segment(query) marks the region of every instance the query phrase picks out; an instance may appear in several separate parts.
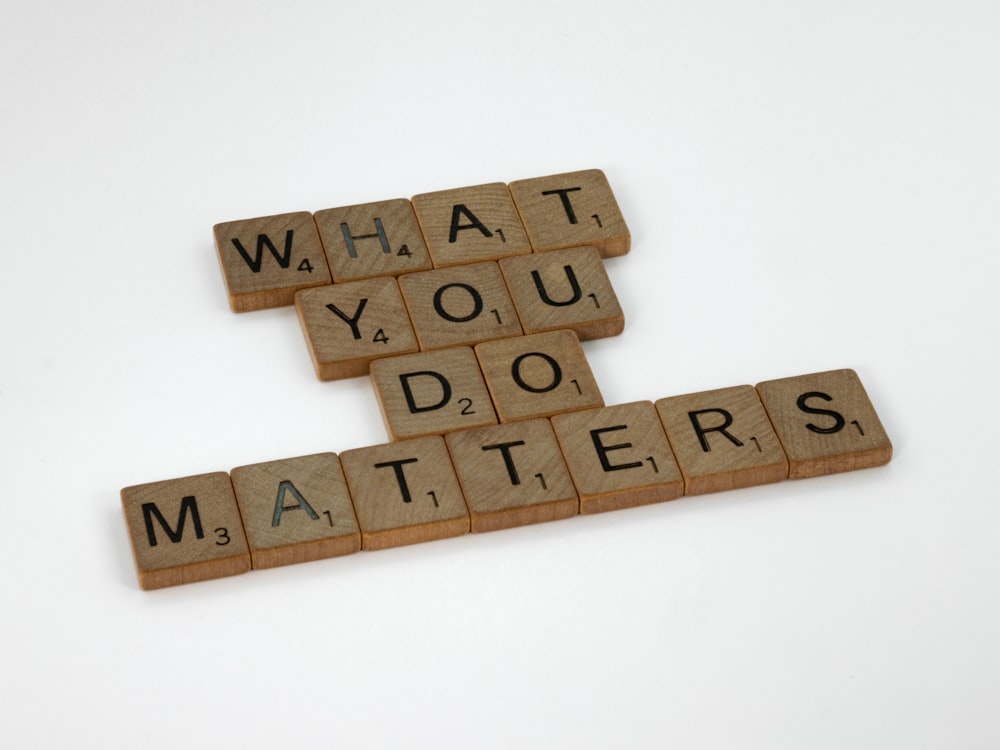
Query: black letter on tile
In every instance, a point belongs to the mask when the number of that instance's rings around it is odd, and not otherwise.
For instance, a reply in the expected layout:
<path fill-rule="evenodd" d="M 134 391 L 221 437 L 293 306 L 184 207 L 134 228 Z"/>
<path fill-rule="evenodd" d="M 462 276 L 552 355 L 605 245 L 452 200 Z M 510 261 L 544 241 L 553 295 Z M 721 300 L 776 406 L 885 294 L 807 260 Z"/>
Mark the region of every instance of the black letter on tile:
<path fill-rule="evenodd" d="M 182 539 L 184 526 L 186 521 L 187 513 L 191 514 L 196 537 L 202 539 L 204 535 L 195 497 L 187 496 L 182 499 L 176 529 L 172 530 L 155 503 L 144 503 L 141 507 L 150 547 L 158 545 L 153 524 L 154 516 L 166 533 L 172 543 L 179 543 Z"/>
<path fill-rule="evenodd" d="M 459 230 L 474 229 L 478 229 L 486 237 L 492 237 L 492 234 L 480 220 L 463 204 L 454 205 L 449 237 L 449 243 L 455 243 L 457 240 L 457 234 Z M 459 220 L 463 213 L 471 222 L 460 226 Z"/>
<path fill-rule="evenodd" d="M 432 371 L 417 371 L 400 374 L 400 381 L 410 412 L 414 414 L 422 412 L 431 411 L 441 408 L 449 402 L 452 394 L 452 390 L 449 382 L 442 374 Z M 418 406 L 410 386 L 410 379 L 419 376 L 428 376 L 437 380 L 441 387 L 442 395 L 438 402 L 430 405 Z"/>
<path fill-rule="evenodd" d="M 381 219 L 376 217 L 374 221 L 376 232 L 371 234 L 352 236 L 347 223 L 342 223 L 341 228 L 350 258 L 354 258 L 358 257 L 354 241 L 362 239 L 378 238 L 384 254 L 391 254 L 391 248 L 385 232 L 383 226 Z"/>
<path fill-rule="evenodd" d="M 562 377 L 561 369 L 557 361 L 548 355 L 541 352 L 533 352 L 520 355 L 514 361 L 511 368 L 511 373 L 514 380 L 518 386 L 527 391 L 534 393 L 544 393 L 555 389 L 561 383 Z M 527 384 L 523 379 L 520 372 L 522 362 L 529 357 L 539 357 L 545 360 L 550 366 L 553 373 L 553 377 L 551 382 L 548 386 L 538 387 L 534 387 Z"/>
<path fill-rule="evenodd" d="M 512 485 L 519 485 L 520 481 L 519 476 L 510 453 L 510 447 L 524 445 L 525 441 L 513 441 L 511 442 L 482 446 L 483 451 L 498 449 L 501 451 L 510 480 Z"/>
<path fill-rule="evenodd" d="M 573 187 L 546 191 L 542 191 L 541 195 L 559 195 L 560 198 L 570 224 L 577 224 L 578 222 L 575 213 L 568 197 L 569 192 L 581 191 L 581 187 Z"/>
<path fill-rule="evenodd" d="M 703 410 L 693 411 L 688 413 L 689 418 L 695 430 L 702 448 L 704 452 L 710 452 L 711 450 L 705 435 L 710 432 L 719 432 L 732 442 L 735 446 L 742 447 L 743 443 L 733 435 L 726 431 L 726 428 L 732 424 L 733 418 L 729 412 L 723 409 L 707 409 Z M 713 414 L 723 415 L 723 422 L 720 426 L 706 428 L 701 425 L 699 417 L 704 414 Z"/>
<path fill-rule="evenodd" d="M 627 429 L 627 425 L 618 425 L 615 426 L 591 430 L 590 433 L 594 446 L 599 458 L 602 468 L 606 472 L 617 470 L 642 467 L 642 461 L 631 462 L 622 464 L 611 464 L 606 456 L 609 451 L 634 447 L 632 443 L 625 443 L 610 445 L 604 445 L 601 440 L 601 435 L 606 432 L 617 431 Z"/>
<path fill-rule="evenodd" d="M 357 324 L 368 301 L 368 298 L 362 298 L 359 303 L 354 314 L 354 318 L 350 317 L 332 303 L 325 305 L 328 309 L 339 317 L 350 326 L 354 339 L 359 340 L 362 336 Z"/>
<path fill-rule="evenodd" d="M 318 520 L 319 517 L 307 501 L 296 488 L 291 481 L 283 480 L 279 485 L 272 523 L 272 527 L 280 526 L 281 516 L 284 511 L 298 509 L 302 509 L 306 511 L 312 520 Z M 296 498 L 297 502 L 292 505 L 285 506 L 284 503 L 286 492 L 290 492 Z"/>
<path fill-rule="evenodd" d="M 406 464 L 418 462 L 418 458 L 410 458 L 408 459 L 403 459 L 374 464 L 374 468 L 382 468 L 390 466 L 393 468 L 395 475 L 401 494 L 404 503 L 410 503 L 412 499 L 411 494 L 402 467 Z"/>
<path fill-rule="evenodd" d="M 237 238 L 232 238 L 232 242 L 241 256 L 254 273 L 260 272 L 264 245 L 268 248 L 272 255 L 283 269 L 289 268 L 293 235 L 293 229 L 286 232 L 284 255 L 280 255 L 267 234 L 258 234 L 257 239 L 256 256 L 252 259 L 249 254 Z"/>
<path fill-rule="evenodd" d="M 539 273 L 536 269 L 530 273 L 540 297 L 543 302 L 551 306 L 566 306 L 574 304 L 581 299 L 582 292 L 574 272 L 572 266 L 566 265 L 564 269 L 573 294 L 569 299 L 561 301 L 553 301 L 548 295 Z"/>
<path fill-rule="evenodd" d="M 820 392 L 808 392 L 799 396 L 796 403 L 799 409 L 810 414 L 820 414 L 829 416 L 834 419 L 834 424 L 829 427 L 819 427 L 811 423 L 805 425 L 807 429 L 816 433 L 823 434 L 832 434 L 840 431 L 845 425 L 845 418 L 839 413 L 832 410 L 811 407 L 806 404 L 806 400 L 810 398 L 819 398 L 829 402 L 834 399 L 827 394 Z"/>

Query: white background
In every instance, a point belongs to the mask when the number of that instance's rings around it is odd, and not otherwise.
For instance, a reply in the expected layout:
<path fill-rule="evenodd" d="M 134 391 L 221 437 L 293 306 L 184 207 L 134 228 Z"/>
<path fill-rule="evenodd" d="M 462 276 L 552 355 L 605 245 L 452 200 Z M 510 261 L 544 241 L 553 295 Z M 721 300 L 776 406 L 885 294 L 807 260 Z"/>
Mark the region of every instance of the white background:
<path fill-rule="evenodd" d="M 4 3 L 0 55 L 0 405 L 3 542 L 0 546 L 0 744 L 8 747 L 995 748 L 1000 742 L 1000 628 L 997 368 L 1000 174 L 1000 12 L 995 2 L 532 2 L 334 2 Z M 606 263 L 628 320 L 623 335 L 584 346 L 609 405 L 851 366 L 858 371 L 896 448 L 890 466 L 296 566 L 154 592 L 139 590 L 118 498 L 122 486 L 386 441 L 369 381 L 317 381 L 292 307 L 239 315 L 229 312 L 210 230 L 217 221 L 350 204 L 594 167 L 605 169 L 633 235 L 632 253 Z"/>

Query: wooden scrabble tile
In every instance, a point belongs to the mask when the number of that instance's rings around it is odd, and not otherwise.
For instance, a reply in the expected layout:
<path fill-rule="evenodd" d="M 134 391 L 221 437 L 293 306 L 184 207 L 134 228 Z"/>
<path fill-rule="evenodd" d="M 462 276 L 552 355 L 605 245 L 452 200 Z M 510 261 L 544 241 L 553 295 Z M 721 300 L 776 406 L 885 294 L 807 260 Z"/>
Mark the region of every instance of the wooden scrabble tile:
<path fill-rule="evenodd" d="M 551 421 L 580 498 L 580 510 L 582 514 L 610 511 L 674 499 L 684 494 L 684 482 L 652 401 L 643 401 L 553 416 Z"/>
<path fill-rule="evenodd" d="M 851 368 L 763 382 L 757 385 L 757 390 L 788 457 L 791 478 L 804 478 L 883 465 L 890 461 L 892 454 L 891 443 L 856 372 Z"/>
<path fill-rule="evenodd" d="M 624 328 L 624 316 L 600 255 L 594 247 L 580 247 L 502 259 L 499 263 L 525 334 L 567 328 L 575 330 L 581 341 L 620 334 Z"/>
<path fill-rule="evenodd" d="M 475 354 L 469 346 L 415 354 L 379 360 L 373 363 L 371 375 L 377 399 L 391 440 L 395 441 L 497 423 L 497 418 Z"/>
<path fill-rule="evenodd" d="M 324 253 L 312 215 L 306 211 L 215 224 L 214 230 L 215 241 L 232 311 L 241 312 L 291 305 L 298 289 L 331 284 L 331 279 Z"/>
<path fill-rule="evenodd" d="M 601 170 L 594 169 L 510 182 L 509 187 L 533 249 L 537 252 L 576 246 L 590 245 L 596 247 L 603 257 L 624 255 L 630 249 L 630 234 L 606 177 Z"/>
<path fill-rule="evenodd" d="M 314 217 L 334 282 L 341 282 L 381 276 L 392 276 L 431 268 L 432 264 L 410 200 L 394 199 L 384 201 L 327 209 L 316 212 Z"/>
<path fill-rule="evenodd" d="M 339 460 L 335 453 L 324 453 L 237 467 L 230 472 L 249 545 L 253 569 L 260 569 L 345 555 L 359 551 L 361 546 L 360 533 Z"/>
<path fill-rule="evenodd" d="M 499 419 L 501 423 L 554 415 L 559 413 L 603 406 L 603 400 L 576 334 L 568 329 L 482 343 L 475 350 Z"/>
<path fill-rule="evenodd" d="M 482 341 L 519 335 L 523 332 L 498 265 L 493 261 L 404 275 L 399 278 L 399 283 L 421 350 L 430 350 L 462 345 L 471 345 Z"/>
<path fill-rule="evenodd" d="M 121 490 L 121 498 L 140 584 L 143 589 L 154 589 L 243 573 L 250 570 L 251 560 L 229 474 L 217 472 L 127 487 Z"/>
<path fill-rule="evenodd" d="M 382 549 L 462 535 L 469 532 L 469 515 L 443 439 L 439 435 L 345 451 L 340 456 L 362 534 L 362 548 L 366 550 Z"/>
<path fill-rule="evenodd" d="M 299 291 L 294 299 L 297 311 L 318 378 L 325 381 L 358 376 L 368 374 L 371 362 L 377 358 L 418 351 L 419 347 L 396 281 L 392 276 L 343 283 Z"/>
<path fill-rule="evenodd" d="M 425 238 L 435 268 L 480 261 L 493 260 L 508 256 L 531 253 L 531 248 L 508 188 L 504 183 L 493 183 L 415 195 L 412 200 L 419 224 Z"/>
<path fill-rule="evenodd" d="M 577 495 L 549 421 L 545 418 L 452 433 L 445 437 L 470 512 L 472 532 L 480 532 L 560 519 L 576 515 L 578 508 Z"/>
<path fill-rule="evenodd" d="M 780 481 L 788 477 L 788 462 L 755 390 L 746 385 L 660 399 L 655 404 L 685 481 L 685 495 L 694 495 Z"/>

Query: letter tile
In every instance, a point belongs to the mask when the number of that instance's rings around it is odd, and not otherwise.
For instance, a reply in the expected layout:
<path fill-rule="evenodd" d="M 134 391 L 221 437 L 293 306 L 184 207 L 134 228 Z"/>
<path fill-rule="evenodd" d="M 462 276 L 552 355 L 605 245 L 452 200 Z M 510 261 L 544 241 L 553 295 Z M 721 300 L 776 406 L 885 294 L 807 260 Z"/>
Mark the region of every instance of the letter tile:
<path fill-rule="evenodd" d="M 522 329 L 501 272 L 496 262 L 484 262 L 405 275 L 399 278 L 400 286 L 420 347 L 424 351 L 462 345 L 472 345 L 483 341 L 521 335 Z"/>
<path fill-rule="evenodd" d="M 230 472 L 249 545 L 253 569 L 260 569 L 305 562 L 349 554 L 361 550 L 360 533 L 339 460 L 335 453 L 323 453 L 238 467 Z"/>
<path fill-rule="evenodd" d="M 684 482 L 652 401 L 642 401 L 553 416 L 551 421 L 580 498 L 580 513 L 585 514 L 615 510 L 670 500 L 683 495 Z"/>
<path fill-rule="evenodd" d="M 531 252 L 531 248 L 507 186 L 503 183 L 492 183 L 416 195 L 411 200 L 435 268 L 488 260 Z"/>
<path fill-rule="evenodd" d="M 307 212 L 290 213 L 221 223 L 214 226 L 215 243 L 229 297 L 230 307 L 235 313 L 291 305 L 298 289 L 331 284 L 331 278 L 321 243 L 312 215 Z"/>
<path fill-rule="evenodd" d="M 407 355 L 379 360 L 373 363 L 371 375 L 376 395 L 390 439 L 394 441 L 498 423 L 497 418 L 475 354 L 470 347 L 458 347 L 450 349 Z"/>
<path fill-rule="evenodd" d="M 450 433 L 445 438 L 469 508 L 472 532 L 489 531 L 570 517 L 578 512 L 578 498 L 551 426 L 547 419 L 539 419 Z"/>
<path fill-rule="evenodd" d="M 577 246 L 591 245 L 597 248 L 602 257 L 620 256 L 628 252 L 630 245 L 630 234 L 605 174 L 601 170 L 594 169 L 515 181 L 509 187 L 533 249 L 537 252 Z"/>
<path fill-rule="evenodd" d="M 318 378 L 325 381 L 367 375 L 373 360 L 389 356 L 419 351 L 418 344 L 396 280 L 390 276 L 343 283 L 304 290 L 296 294 L 295 303 L 300 322 Z"/>
<path fill-rule="evenodd" d="M 121 498 L 140 585 L 147 590 L 239 574 L 250 570 L 251 560 L 238 508 L 229 475 L 223 471 L 126 487 L 121 490 Z"/>
<path fill-rule="evenodd" d="M 790 478 L 805 478 L 884 465 L 891 460 L 892 445 L 856 372 L 851 368 L 762 382 L 757 385 L 757 390 L 788 457 L 790 465 Z"/>
<path fill-rule="evenodd" d="M 439 435 L 345 451 L 340 456 L 362 535 L 362 549 L 374 550 L 459 536 L 469 532 L 469 515 L 443 439 Z"/>
<path fill-rule="evenodd" d="M 604 402 L 576 334 L 570 330 L 559 330 L 520 337 L 482 343 L 474 348 L 500 422 L 510 422 L 603 406 Z"/>
<path fill-rule="evenodd" d="M 656 401 L 657 410 L 685 481 L 685 495 L 695 495 L 780 481 L 788 477 L 788 462 L 755 390 L 750 385 L 744 385 L 666 398 Z"/>
<path fill-rule="evenodd" d="M 315 220 L 334 283 L 383 276 L 397 276 L 404 273 L 430 269 L 432 264 L 410 200 L 395 199 L 321 210 L 315 213 Z"/>
<path fill-rule="evenodd" d="M 568 328 L 574 330 L 581 341 L 620 334 L 624 328 L 624 317 L 618 300 L 599 254 L 594 247 L 579 247 L 503 259 L 499 263 L 525 334 Z"/>

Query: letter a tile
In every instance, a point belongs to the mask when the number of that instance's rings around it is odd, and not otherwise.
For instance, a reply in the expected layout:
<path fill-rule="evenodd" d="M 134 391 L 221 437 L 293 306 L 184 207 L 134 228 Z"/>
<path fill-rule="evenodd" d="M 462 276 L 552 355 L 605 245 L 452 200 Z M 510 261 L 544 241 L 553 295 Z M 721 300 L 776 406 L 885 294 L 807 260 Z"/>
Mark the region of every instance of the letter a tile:
<path fill-rule="evenodd" d="M 430 269 L 432 265 L 410 201 L 404 198 L 322 210 L 315 213 L 315 220 L 334 282 L 336 283 L 380 276 L 397 276 L 404 273 Z"/>
<path fill-rule="evenodd" d="M 549 421 L 545 418 L 452 433 L 445 437 L 470 511 L 473 532 L 489 531 L 570 517 L 578 512 L 577 495 Z"/>
<path fill-rule="evenodd" d="M 533 248 L 537 252 L 577 246 L 591 245 L 597 248 L 603 258 L 624 255 L 630 248 L 630 234 L 606 177 L 601 170 L 594 169 L 510 182 L 510 190 Z"/>
<path fill-rule="evenodd" d="M 652 401 L 644 401 L 553 416 L 551 421 L 580 497 L 580 513 L 585 514 L 615 510 L 670 500 L 683 495 L 684 482 Z"/>
<path fill-rule="evenodd" d="M 854 370 L 845 369 L 763 382 L 757 385 L 757 390 L 789 459 L 791 478 L 805 478 L 877 466 L 888 463 L 892 455 L 892 446 L 860 380 Z"/>
<path fill-rule="evenodd" d="M 362 534 L 362 549 L 374 550 L 459 536 L 469 532 L 469 515 L 443 439 L 439 435 L 346 451 L 340 456 Z"/>
<path fill-rule="evenodd" d="M 387 430 L 392 441 L 493 424 L 497 424 L 497 418 L 475 354 L 469 346 L 415 354 L 379 360 L 372 364 L 372 381 Z"/>
<path fill-rule="evenodd" d="M 497 259 L 508 256 L 531 253 L 531 248 L 507 186 L 502 182 L 415 195 L 411 200 L 435 268 Z"/>
<path fill-rule="evenodd" d="M 746 385 L 660 399 L 655 404 L 685 481 L 685 495 L 695 495 L 780 481 L 788 477 L 787 460 L 755 390 Z"/>
<path fill-rule="evenodd" d="M 212 473 L 127 487 L 121 490 L 121 498 L 140 584 L 143 589 L 155 589 L 238 574 L 250 570 L 251 560 L 230 478 L 225 472 Z"/>
<path fill-rule="evenodd" d="M 331 284 L 331 278 L 321 243 L 312 215 L 306 211 L 221 223 L 214 226 L 215 243 L 229 296 L 230 307 L 235 313 L 291 305 L 298 289 Z"/>
<path fill-rule="evenodd" d="M 350 554 L 360 550 L 360 534 L 339 460 L 333 452 L 237 467 L 230 472 L 249 544 L 253 569 L 260 569 Z"/>
<path fill-rule="evenodd" d="M 499 263 L 523 328 L 526 334 L 566 328 L 574 330 L 581 341 L 620 334 L 624 328 L 624 316 L 601 259 L 594 247 L 580 247 L 503 259 Z"/>
<path fill-rule="evenodd" d="M 501 423 L 548 416 L 561 413 L 603 406 L 604 402 L 576 334 L 570 330 L 560 330 L 509 339 L 486 342 L 474 347 L 499 419 Z"/>
<path fill-rule="evenodd" d="M 300 291 L 295 298 L 297 311 L 318 378 L 325 381 L 367 375 L 373 360 L 389 356 L 418 351 L 418 345 L 396 281 L 391 276 L 338 284 Z"/>

